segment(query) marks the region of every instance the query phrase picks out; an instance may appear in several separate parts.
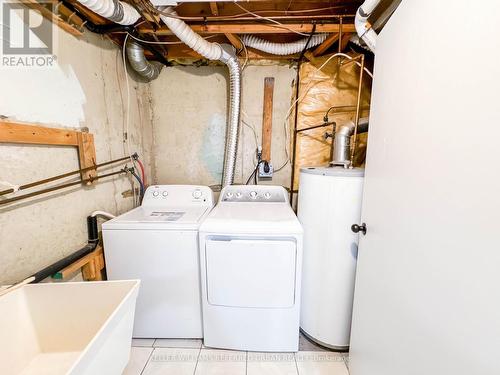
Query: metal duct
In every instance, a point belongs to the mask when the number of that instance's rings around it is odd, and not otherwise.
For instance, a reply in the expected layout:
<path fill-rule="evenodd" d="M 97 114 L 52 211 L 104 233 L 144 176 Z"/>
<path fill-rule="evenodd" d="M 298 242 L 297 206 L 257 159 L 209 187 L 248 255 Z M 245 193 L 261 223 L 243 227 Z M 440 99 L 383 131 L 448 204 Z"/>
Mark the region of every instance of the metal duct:
<path fill-rule="evenodd" d="M 341 125 L 339 129 L 335 134 L 333 145 L 333 155 L 331 165 L 338 165 L 343 166 L 346 168 L 351 164 L 350 155 L 350 137 L 354 134 L 355 126 L 354 122 L 349 122 L 349 123 Z M 368 118 L 359 118 L 358 131 L 357 129 L 358 134 L 367 132 L 369 124 Z"/>
<path fill-rule="evenodd" d="M 237 152 L 240 122 L 241 82 L 241 69 L 233 47 L 229 45 L 220 45 L 217 43 L 210 43 L 194 32 L 186 23 L 179 19 L 167 16 L 164 14 L 159 17 L 175 35 L 183 42 L 191 48 L 206 58 L 223 62 L 229 68 L 230 78 L 230 90 L 229 115 L 226 133 L 226 143 L 223 172 L 222 187 L 233 184 L 235 171 Z M 168 8 L 162 9 L 164 13 L 169 13 L 176 17 L 177 13 L 169 6 Z"/>
<path fill-rule="evenodd" d="M 322 43 L 329 35 L 325 33 L 312 35 L 308 45 L 308 37 L 299 40 L 294 42 L 286 43 L 277 43 L 268 41 L 252 35 L 242 35 L 240 38 L 244 45 L 261 51 L 276 55 L 289 55 L 302 52 L 306 46 L 313 47 Z"/>
<path fill-rule="evenodd" d="M 163 66 L 161 63 L 155 62 L 150 62 L 145 58 L 144 51 L 143 47 L 135 41 L 131 39 L 128 39 L 126 45 L 126 52 L 129 63 L 133 70 L 143 77 L 149 81 L 151 81 L 157 78 Z"/>

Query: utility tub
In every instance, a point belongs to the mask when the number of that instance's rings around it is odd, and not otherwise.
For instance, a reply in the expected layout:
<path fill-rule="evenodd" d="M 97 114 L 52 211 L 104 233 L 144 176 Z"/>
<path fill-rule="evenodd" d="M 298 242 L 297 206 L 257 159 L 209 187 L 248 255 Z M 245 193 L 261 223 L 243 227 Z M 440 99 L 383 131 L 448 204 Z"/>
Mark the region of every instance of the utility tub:
<path fill-rule="evenodd" d="M 74 375 L 118 375 L 122 373 L 129 359 L 135 307 L 140 281 L 121 281 L 29 284 L 0 297 L 0 374 L 45 375 L 69 374 Z"/>

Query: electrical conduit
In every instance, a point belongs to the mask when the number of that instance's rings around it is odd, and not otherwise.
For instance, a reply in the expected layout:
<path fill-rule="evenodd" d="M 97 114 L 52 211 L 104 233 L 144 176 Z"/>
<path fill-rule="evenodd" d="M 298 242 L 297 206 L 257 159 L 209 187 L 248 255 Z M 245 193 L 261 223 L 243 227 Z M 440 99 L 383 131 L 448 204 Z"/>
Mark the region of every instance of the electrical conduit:
<path fill-rule="evenodd" d="M 235 171 L 239 131 L 240 121 L 241 81 L 241 69 L 233 47 L 229 45 L 221 45 L 217 43 L 212 43 L 207 41 L 197 34 L 183 21 L 179 19 L 161 15 L 160 18 L 175 35 L 184 43 L 204 57 L 211 60 L 217 60 L 222 62 L 228 67 L 230 80 L 230 92 L 229 115 L 226 133 L 226 140 L 223 175 L 222 182 L 222 187 L 233 184 Z M 173 8 L 169 7 L 161 10 L 165 13 L 169 13 L 175 16 L 177 15 Z"/>

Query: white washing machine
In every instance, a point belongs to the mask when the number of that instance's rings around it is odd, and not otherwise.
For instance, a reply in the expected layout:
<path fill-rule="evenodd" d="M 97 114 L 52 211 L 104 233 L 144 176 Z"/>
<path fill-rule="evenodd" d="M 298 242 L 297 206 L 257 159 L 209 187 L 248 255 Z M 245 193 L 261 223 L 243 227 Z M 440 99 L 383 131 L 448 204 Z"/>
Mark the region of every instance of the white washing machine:
<path fill-rule="evenodd" d="M 209 347 L 253 351 L 292 352 L 298 350 L 302 249 L 302 227 L 290 206 L 286 190 L 279 186 L 233 186 L 222 189 L 218 204 L 200 226 L 200 261 L 201 267 L 204 344 Z"/>
<path fill-rule="evenodd" d="M 148 187 L 141 206 L 103 224 L 104 251 L 108 280 L 141 279 L 141 286 L 137 302 L 133 336 L 141 338 L 202 338 L 202 331 L 198 239 L 199 225 L 213 207 L 213 194 L 209 187 L 201 186 L 178 185 L 162 185 Z"/>

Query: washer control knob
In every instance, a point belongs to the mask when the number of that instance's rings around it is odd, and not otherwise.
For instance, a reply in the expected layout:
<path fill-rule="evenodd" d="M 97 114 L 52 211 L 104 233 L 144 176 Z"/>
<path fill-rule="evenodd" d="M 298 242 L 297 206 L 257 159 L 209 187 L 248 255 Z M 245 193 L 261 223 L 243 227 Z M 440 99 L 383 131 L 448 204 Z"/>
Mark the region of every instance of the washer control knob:
<path fill-rule="evenodd" d="M 197 190 L 199 189 L 195 190 L 194 190 L 192 194 L 192 196 L 196 199 L 197 199 L 201 198 L 202 194 L 201 190 Z"/>
<path fill-rule="evenodd" d="M 236 192 L 235 196 L 237 197 L 235 198 L 241 198 L 242 194 L 241 192 Z"/>
<path fill-rule="evenodd" d="M 251 191 L 250 194 L 249 194 L 252 199 L 256 199 L 258 194 L 256 191 Z"/>
<path fill-rule="evenodd" d="M 162 193 L 163 197 L 167 197 L 168 195 L 168 191 L 163 191 Z"/>
<path fill-rule="evenodd" d="M 155 190 L 156 191 L 153 191 L 152 195 L 155 197 L 159 196 L 159 191 Z"/>
<path fill-rule="evenodd" d="M 226 195 L 227 198 L 232 198 L 233 197 L 233 193 L 231 192 L 227 192 Z"/>
<path fill-rule="evenodd" d="M 271 197 L 271 193 L 267 192 L 264 194 L 264 196 L 266 199 L 270 199 Z"/>

